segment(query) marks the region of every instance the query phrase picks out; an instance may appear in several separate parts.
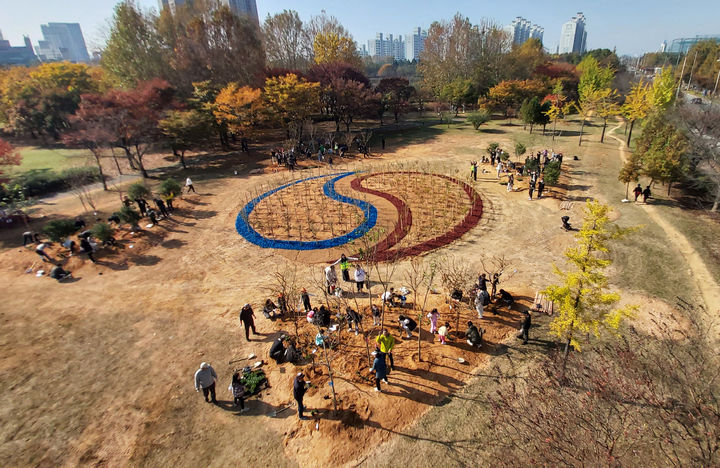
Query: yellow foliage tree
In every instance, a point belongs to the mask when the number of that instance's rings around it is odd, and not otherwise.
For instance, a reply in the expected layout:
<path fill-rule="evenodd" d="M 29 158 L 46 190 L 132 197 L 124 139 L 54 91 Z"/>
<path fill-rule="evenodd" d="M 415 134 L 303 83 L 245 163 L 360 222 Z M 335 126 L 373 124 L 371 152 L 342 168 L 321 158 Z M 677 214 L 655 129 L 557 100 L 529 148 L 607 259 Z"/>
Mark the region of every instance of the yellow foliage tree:
<path fill-rule="evenodd" d="M 328 32 L 321 32 L 316 35 L 313 42 L 313 47 L 316 64 L 343 62 L 355 66 L 360 66 L 361 62 L 356 50 L 357 49 L 355 41 L 350 37 L 341 35 L 335 32 L 330 31 Z"/>
<path fill-rule="evenodd" d="M 551 300 L 559 304 L 559 313 L 550 324 L 552 334 L 565 341 L 565 360 L 571 347 L 580 350 L 583 337 L 591 334 L 598 338 L 603 330 L 615 334 L 624 320 L 631 317 L 638 308 L 634 305 L 617 308 L 613 308 L 620 299 L 619 293 L 606 291 L 608 280 L 604 271 L 612 262 L 607 256 L 610 241 L 620 238 L 635 230 L 632 228 L 620 228 L 609 221 L 610 208 L 596 201 L 588 200 L 584 209 L 584 218 L 582 226 L 576 235 L 577 244 L 565 250 L 565 255 L 573 269 L 564 272 L 554 265 L 555 273 L 564 281 L 560 284 L 551 285 L 542 292 Z"/>
<path fill-rule="evenodd" d="M 630 122 L 630 128 L 627 139 L 627 145 L 630 146 L 630 141 L 635 121 L 639 119 L 644 119 L 649 113 L 652 108 L 651 94 L 652 90 L 649 84 L 641 81 L 632 86 L 631 90 L 627 97 L 621 111 Z"/>
<path fill-rule="evenodd" d="M 264 92 L 264 99 L 267 113 L 270 118 L 279 120 L 297 140 L 301 140 L 304 124 L 313 112 L 317 111 L 319 105 L 320 89 L 320 84 L 316 82 L 310 82 L 292 73 L 282 76 L 268 78 L 265 83 Z"/>
<path fill-rule="evenodd" d="M 241 86 L 237 83 L 230 83 L 218 93 L 216 97 L 213 112 L 215 118 L 219 124 L 227 124 L 232 131 L 241 134 L 246 133 L 249 128 L 256 123 L 260 111 L 262 107 L 261 90 L 252 88 L 247 86 Z"/>

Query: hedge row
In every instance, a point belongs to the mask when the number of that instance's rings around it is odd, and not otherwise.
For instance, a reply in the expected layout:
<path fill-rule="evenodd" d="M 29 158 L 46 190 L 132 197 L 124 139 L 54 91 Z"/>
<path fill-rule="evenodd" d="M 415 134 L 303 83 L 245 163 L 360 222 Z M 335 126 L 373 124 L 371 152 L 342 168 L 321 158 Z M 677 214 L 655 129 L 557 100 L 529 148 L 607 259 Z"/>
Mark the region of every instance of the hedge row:
<path fill-rule="evenodd" d="M 7 183 L 10 186 L 19 185 L 23 190 L 26 197 L 35 197 L 69 190 L 74 186 L 85 185 L 101 181 L 99 170 L 93 167 L 66 168 L 59 173 L 45 169 L 29 171 L 15 177 Z"/>

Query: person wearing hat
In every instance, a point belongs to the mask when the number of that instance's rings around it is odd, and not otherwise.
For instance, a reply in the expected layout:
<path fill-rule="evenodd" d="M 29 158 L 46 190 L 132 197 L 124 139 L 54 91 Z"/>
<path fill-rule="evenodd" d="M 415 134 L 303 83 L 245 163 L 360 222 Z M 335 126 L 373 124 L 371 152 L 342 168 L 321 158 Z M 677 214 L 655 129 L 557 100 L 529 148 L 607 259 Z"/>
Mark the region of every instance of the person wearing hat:
<path fill-rule="evenodd" d="M 309 296 L 306 289 L 302 287 L 301 294 L 302 302 L 306 312 L 308 312 L 312 309 L 310 301 Z"/>
<path fill-rule="evenodd" d="M 195 374 L 195 386 L 197 393 L 202 389 L 203 394 L 206 402 L 211 402 L 217 405 L 215 386 L 215 382 L 217 378 L 217 375 L 213 368 L 207 363 L 203 362 Z M 211 400 L 207 399 L 210 394 Z"/>
<path fill-rule="evenodd" d="M 285 334 L 280 336 L 280 337 L 276 339 L 270 349 L 269 353 L 270 357 L 276 361 L 279 364 L 283 363 L 285 354 L 285 349 L 284 342 L 286 338 Z"/>
<path fill-rule="evenodd" d="M 252 329 L 253 334 L 257 335 L 258 334 L 255 328 L 254 319 L 254 313 L 252 307 L 247 302 L 240 311 L 239 318 L 245 329 L 246 340 L 251 341 L 249 336 L 250 332 L 250 329 Z"/>
<path fill-rule="evenodd" d="M 294 380 L 293 385 L 293 396 L 296 401 L 298 405 L 298 415 L 300 420 L 306 420 L 307 418 L 302 414 L 305 409 L 303 403 L 303 399 L 307 389 L 308 382 L 304 380 L 304 373 L 299 371 Z"/>

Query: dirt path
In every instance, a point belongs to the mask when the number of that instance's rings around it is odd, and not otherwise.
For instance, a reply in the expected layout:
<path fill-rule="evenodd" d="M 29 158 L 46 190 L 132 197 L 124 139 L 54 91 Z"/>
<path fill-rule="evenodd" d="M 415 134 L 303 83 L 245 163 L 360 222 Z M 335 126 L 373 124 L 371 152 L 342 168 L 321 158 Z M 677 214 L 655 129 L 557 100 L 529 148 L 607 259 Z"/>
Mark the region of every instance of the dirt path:
<path fill-rule="evenodd" d="M 647 204 L 643 206 L 652 220 L 660 227 L 662 228 L 675 247 L 682 255 L 686 261 L 695 282 L 702 295 L 705 305 L 709 310 L 720 314 L 720 288 L 700 255 L 693 247 L 686 237 L 679 231 L 662 217 L 657 207 L 653 205 Z M 624 140 L 614 135 L 614 131 L 618 129 L 623 124 L 620 123 L 608 132 L 608 136 L 618 141 L 618 147 L 621 157 L 625 162 L 627 151 L 627 146 Z"/>

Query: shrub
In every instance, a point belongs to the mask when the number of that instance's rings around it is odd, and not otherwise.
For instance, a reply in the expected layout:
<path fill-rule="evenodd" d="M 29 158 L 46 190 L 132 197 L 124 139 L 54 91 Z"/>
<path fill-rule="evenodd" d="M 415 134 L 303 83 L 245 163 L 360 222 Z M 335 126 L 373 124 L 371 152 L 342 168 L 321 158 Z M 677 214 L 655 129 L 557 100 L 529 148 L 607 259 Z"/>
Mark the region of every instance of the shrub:
<path fill-rule="evenodd" d="M 524 168 L 527 173 L 534 171 L 537 171 L 539 168 L 539 164 L 537 160 L 537 159 L 531 157 L 526 160 L 526 162 Z"/>
<path fill-rule="evenodd" d="M 59 173 L 54 172 L 47 169 L 37 169 L 28 171 L 13 178 L 11 185 L 17 184 L 21 186 L 26 197 L 39 196 L 70 189 L 74 185 L 84 185 L 100 181 L 100 176 L 98 168 L 88 167 L 80 167 L 76 168 L 68 168 Z"/>
<path fill-rule="evenodd" d="M 141 218 L 140 213 L 128 206 L 123 206 L 118 213 L 119 216 L 122 222 L 129 224 L 133 226 L 137 226 L 137 224 Z"/>
<path fill-rule="evenodd" d="M 473 126 L 475 130 L 479 130 L 480 126 L 490 120 L 490 115 L 488 111 L 482 109 L 478 111 L 473 112 L 468 115 L 467 119 Z"/>
<path fill-rule="evenodd" d="M 145 199 L 151 196 L 151 191 L 142 183 L 139 182 L 131 184 L 128 188 L 128 198 L 134 201 L 140 199 Z"/>
<path fill-rule="evenodd" d="M 163 181 L 162 182 L 159 189 L 160 193 L 165 197 L 176 196 L 180 194 L 182 190 L 182 187 L 179 182 L 171 178 L 170 178 Z"/>
<path fill-rule="evenodd" d="M 488 154 L 492 153 L 492 152 L 497 150 L 499 147 L 499 143 L 495 142 L 492 142 L 488 145 L 487 150 Z"/>
<path fill-rule="evenodd" d="M 56 220 L 53 220 L 44 225 L 42 232 L 55 242 L 60 242 L 77 231 L 75 224 L 75 221 L 68 219 L 60 219 Z"/>
<path fill-rule="evenodd" d="M 518 157 L 522 156 L 527 150 L 525 145 L 521 143 L 517 142 L 515 146 L 515 155 Z"/>
<path fill-rule="evenodd" d="M 509 154 L 507 152 L 503 151 L 502 151 L 500 155 L 500 159 L 503 161 L 507 161 L 509 158 Z"/>
<path fill-rule="evenodd" d="M 92 235 L 96 238 L 102 242 L 106 242 L 113 238 L 114 230 L 108 223 L 101 222 L 94 225 L 91 229 Z"/>
<path fill-rule="evenodd" d="M 558 181 L 561 171 L 561 163 L 558 161 L 552 161 L 545 165 L 544 171 L 544 180 L 547 185 L 556 185 Z"/>

